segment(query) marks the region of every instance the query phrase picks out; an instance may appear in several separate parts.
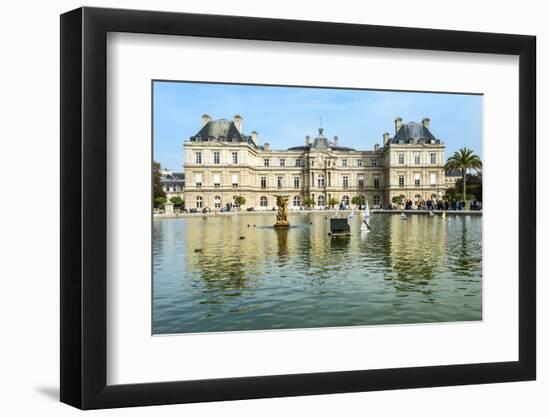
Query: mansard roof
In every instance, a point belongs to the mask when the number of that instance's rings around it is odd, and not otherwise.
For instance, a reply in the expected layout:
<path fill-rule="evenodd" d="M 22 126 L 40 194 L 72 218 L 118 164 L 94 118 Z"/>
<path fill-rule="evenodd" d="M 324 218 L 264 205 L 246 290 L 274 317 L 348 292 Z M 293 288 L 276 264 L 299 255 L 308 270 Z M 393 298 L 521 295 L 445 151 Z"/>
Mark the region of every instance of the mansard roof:
<path fill-rule="evenodd" d="M 243 137 L 237 128 L 234 122 L 224 119 L 214 120 L 210 121 L 204 125 L 201 129 L 194 137 L 199 137 L 204 140 L 213 139 L 219 140 L 224 139 L 229 141 L 236 140 L 241 141 Z"/>
<path fill-rule="evenodd" d="M 172 172 L 170 173 L 161 175 L 161 182 L 165 182 L 174 181 L 172 182 L 180 181 L 184 181 L 185 179 L 185 173 L 183 172 Z"/>
<path fill-rule="evenodd" d="M 429 130 L 420 123 L 412 122 L 407 123 L 403 124 L 395 135 L 390 141 L 392 143 L 399 143 L 403 140 L 403 143 L 410 143 L 411 139 L 415 143 L 431 143 L 433 142 L 439 144 L 440 142 Z"/>
<path fill-rule="evenodd" d="M 221 141 L 228 142 L 245 142 L 250 144 L 255 147 L 258 147 L 253 141 L 251 136 L 243 135 L 238 129 L 234 122 L 226 119 L 221 119 L 217 120 L 209 120 L 195 135 L 190 137 L 190 141 L 195 142 Z"/>

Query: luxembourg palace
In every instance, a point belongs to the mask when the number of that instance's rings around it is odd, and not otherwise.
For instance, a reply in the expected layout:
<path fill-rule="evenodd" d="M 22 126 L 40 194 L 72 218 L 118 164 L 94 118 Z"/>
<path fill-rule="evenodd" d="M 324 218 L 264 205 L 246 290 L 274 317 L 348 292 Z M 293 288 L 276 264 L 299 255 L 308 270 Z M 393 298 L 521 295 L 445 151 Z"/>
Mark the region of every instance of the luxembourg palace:
<path fill-rule="evenodd" d="M 370 150 L 358 150 L 345 146 L 336 136 L 331 139 L 324 136 L 323 129 L 319 128 L 316 137 L 305 136 L 302 145 L 283 150 L 273 149 L 269 143 L 260 144 L 258 132 L 253 131 L 246 135 L 243 130 L 243 118 L 237 115 L 231 120 L 213 120 L 209 115 L 202 115 L 202 128 L 184 143 L 184 164 L 185 180 L 182 193 L 186 209 L 196 208 L 200 210 L 207 207 L 214 210 L 232 203 L 235 196 L 243 196 L 246 200 L 243 208 L 253 207 L 257 210 L 270 209 L 276 206 L 276 194 L 289 195 L 289 209 L 298 209 L 304 206 L 304 197 L 311 197 L 315 203 L 315 208 L 324 208 L 332 198 L 345 206 L 350 206 L 353 196 L 359 196 L 372 207 L 379 205 L 385 208 L 396 195 L 410 200 L 441 198 L 447 187 L 444 169 L 445 159 L 445 144 L 430 132 L 430 119 L 424 118 L 420 123 L 412 122 L 404 123 L 399 116 L 394 121 L 394 134 L 383 133 L 381 145 L 377 144 Z"/>

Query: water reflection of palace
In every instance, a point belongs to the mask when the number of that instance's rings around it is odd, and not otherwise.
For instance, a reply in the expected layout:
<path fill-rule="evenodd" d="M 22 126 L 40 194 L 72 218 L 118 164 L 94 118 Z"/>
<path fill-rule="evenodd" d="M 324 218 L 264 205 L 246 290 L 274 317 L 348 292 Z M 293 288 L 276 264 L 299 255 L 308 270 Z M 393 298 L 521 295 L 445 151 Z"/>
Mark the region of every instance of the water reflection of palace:
<path fill-rule="evenodd" d="M 437 216 L 410 216 L 402 221 L 398 215 L 373 214 L 370 219 L 371 231 L 367 234 L 360 233 L 361 216 L 350 219 L 352 234 L 349 239 L 333 239 L 328 236 L 329 220 L 324 213 L 294 213 L 288 216 L 292 227 L 275 231 L 273 224 L 276 216 L 276 212 L 243 216 L 193 217 L 155 220 L 153 226 L 154 276 L 154 333 L 167 333 L 313 327 L 446 321 L 479 320 L 481 316 L 481 255 L 481 218 L 449 215 L 449 222 Z"/>
<path fill-rule="evenodd" d="M 438 274 L 438 269 L 442 266 L 445 256 L 445 245 L 447 229 L 446 222 L 437 217 L 433 218 L 428 216 L 418 215 L 409 216 L 406 220 L 402 220 L 400 216 L 392 215 L 389 220 L 388 249 L 387 259 L 396 275 L 396 279 L 400 281 L 414 281 L 419 282 L 429 280 Z"/>
<path fill-rule="evenodd" d="M 328 237 L 328 220 L 323 213 L 312 214 L 304 213 L 290 215 L 291 228 L 274 230 L 273 225 L 275 215 L 227 216 L 195 218 L 188 218 L 180 225 L 186 229 L 184 233 L 186 245 L 185 257 L 187 266 L 195 278 L 210 287 L 221 289 L 231 289 L 237 291 L 254 287 L 257 279 L 267 273 L 276 276 L 287 264 L 291 268 L 299 268 L 303 271 L 314 269 L 316 274 L 323 275 L 338 263 L 339 252 L 347 251 L 349 240 L 333 241 Z"/>
<path fill-rule="evenodd" d="M 372 231 L 367 235 L 359 233 L 361 218 L 350 219 L 353 233 L 350 239 L 332 239 L 328 237 L 329 219 L 322 213 L 311 214 L 307 213 L 290 214 L 290 229 L 275 230 L 272 226 L 276 213 L 272 215 L 231 216 L 188 218 L 179 224 L 185 228 L 185 254 L 185 263 L 195 282 L 204 286 L 203 290 L 212 294 L 239 295 L 245 290 L 253 291 L 261 284 L 261 280 L 276 280 L 282 275 L 310 276 L 310 284 L 320 283 L 339 275 L 349 268 L 355 273 L 360 273 L 368 277 L 381 277 L 392 282 L 397 290 L 415 288 L 421 290 L 446 271 L 456 270 L 465 276 L 470 272 L 479 274 L 479 265 L 481 261 L 481 241 L 476 244 L 474 232 L 468 226 L 469 218 L 453 217 L 452 223 L 444 221 L 439 217 L 416 215 L 403 220 L 397 215 L 375 215 L 371 220 Z"/>

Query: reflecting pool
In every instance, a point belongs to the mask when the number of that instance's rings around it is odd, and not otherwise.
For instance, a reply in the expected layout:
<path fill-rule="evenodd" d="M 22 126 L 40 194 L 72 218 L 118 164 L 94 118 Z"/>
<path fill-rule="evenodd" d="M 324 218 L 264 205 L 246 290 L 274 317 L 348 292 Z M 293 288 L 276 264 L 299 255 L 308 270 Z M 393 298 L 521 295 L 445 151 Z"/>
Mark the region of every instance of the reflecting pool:
<path fill-rule="evenodd" d="M 448 214 L 446 221 L 439 216 L 411 215 L 404 221 L 399 215 L 373 213 L 369 219 L 370 233 L 360 232 L 361 218 L 359 214 L 349 220 L 352 234 L 349 238 L 329 238 L 329 221 L 324 213 L 294 213 L 289 216 L 292 227 L 286 230 L 274 230 L 275 213 L 243 215 L 238 216 L 194 217 L 153 220 L 153 334 L 245 330 L 305 328 L 482 320 L 482 216 Z"/>

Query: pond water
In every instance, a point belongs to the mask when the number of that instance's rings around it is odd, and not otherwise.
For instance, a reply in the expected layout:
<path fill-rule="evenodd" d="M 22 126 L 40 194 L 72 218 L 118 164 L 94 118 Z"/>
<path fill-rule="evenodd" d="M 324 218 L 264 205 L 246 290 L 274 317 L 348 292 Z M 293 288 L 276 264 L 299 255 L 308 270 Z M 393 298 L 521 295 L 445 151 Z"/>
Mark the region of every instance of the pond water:
<path fill-rule="evenodd" d="M 366 234 L 360 232 L 361 219 L 359 215 L 349 219 L 352 235 L 348 238 L 332 238 L 328 236 L 329 222 L 324 213 L 299 213 L 288 216 L 293 227 L 286 230 L 274 230 L 275 213 L 167 219 L 154 219 L 153 227 L 153 334 L 247 330 L 284 329 L 482 320 L 482 216 L 448 214 L 446 221 L 439 216 L 411 215 L 404 221 L 399 215 L 373 213 L 368 221 L 372 229 Z"/>

